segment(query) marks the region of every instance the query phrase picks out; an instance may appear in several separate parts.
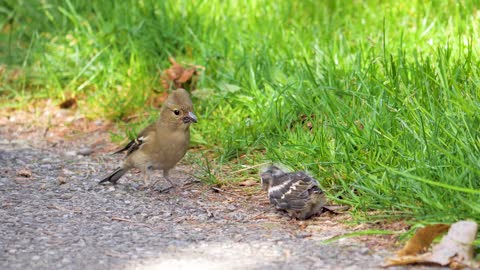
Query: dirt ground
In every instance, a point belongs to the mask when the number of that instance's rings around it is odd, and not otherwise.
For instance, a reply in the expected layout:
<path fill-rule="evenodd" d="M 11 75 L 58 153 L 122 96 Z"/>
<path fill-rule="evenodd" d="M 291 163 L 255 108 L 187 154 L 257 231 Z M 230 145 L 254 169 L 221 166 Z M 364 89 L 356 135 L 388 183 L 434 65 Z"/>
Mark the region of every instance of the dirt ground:
<path fill-rule="evenodd" d="M 179 191 L 160 192 L 140 189 L 141 175 L 134 172 L 128 174 L 115 186 L 97 184 L 100 178 L 115 168 L 122 156 L 108 154 L 118 146 L 110 143 L 108 130 L 113 126 L 103 121 L 88 121 L 75 111 L 55 109 L 55 105 L 47 104 L 45 108 L 20 111 L 3 111 L 0 116 L 0 269 L 380 269 L 384 259 L 396 249 L 396 236 L 389 235 L 346 238 L 327 244 L 322 241 L 345 233 L 368 229 L 389 229 L 400 231 L 408 229 L 407 225 L 401 222 L 386 224 L 353 224 L 348 213 L 326 213 L 307 221 L 292 220 L 282 213 L 274 210 L 259 187 L 225 186 L 215 190 L 190 176 L 194 168 L 183 162 L 172 171 L 172 178 L 185 184 Z M 407 268 L 396 267 L 390 269 L 428 269 L 419 266 Z M 169 185 L 161 179 L 158 188 Z"/>

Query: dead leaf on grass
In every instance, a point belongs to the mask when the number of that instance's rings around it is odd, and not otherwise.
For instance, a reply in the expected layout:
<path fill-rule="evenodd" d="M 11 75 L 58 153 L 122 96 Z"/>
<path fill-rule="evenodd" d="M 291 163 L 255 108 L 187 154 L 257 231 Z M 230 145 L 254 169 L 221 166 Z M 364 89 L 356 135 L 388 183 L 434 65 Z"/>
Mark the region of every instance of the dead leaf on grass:
<path fill-rule="evenodd" d="M 291 122 L 290 127 L 290 128 L 294 128 L 296 125 L 300 125 L 305 129 L 311 132 L 313 132 L 312 131 L 314 127 L 314 122 L 316 122 L 316 118 L 317 118 L 315 114 L 309 114 L 311 115 L 304 114 L 300 114 L 298 117 L 298 119 Z"/>
<path fill-rule="evenodd" d="M 191 91 L 195 90 L 197 81 L 201 71 L 205 70 L 204 66 L 194 65 L 189 65 L 185 67 L 175 61 L 174 57 L 169 57 L 168 59 L 172 66 L 162 72 L 161 77 L 161 84 L 164 89 L 173 89 L 184 88 Z"/>
<path fill-rule="evenodd" d="M 451 225 L 450 228 L 439 244 L 433 246 L 431 251 L 421 254 L 418 253 L 426 248 L 425 245 L 428 247 L 435 237 L 445 230 L 446 225 L 442 224 L 435 225 L 430 228 L 417 233 L 413 238 L 418 238 L 411 243 L 408 242 L 406 247 L 401 250 L 398 254 L 407 254 L 402 256 L 397 255 L 396 257 L 387 259 L 385 266 L 395 266 L 421 263 L 432 264 L 436 264 L 444 266 L 448 265 L 453 268 L 461 268 L 468 267 L 474 269 L 480 267 L 479 263 L 474 261 L 474 250 L 473 243 L 476 237 L 478 226 L 476 222 L 472 221 L 460 221 Z M 406 250 L 408 245 L 412 246 Z"/>
<path fill-rule="evenodd" d="M 76 106 L 77 104 L 77 102 L 75 98 L 69 98 L 65 100 L 59 104 L 59 107 L 63 109 L 68 109 Z"/>
<path fill-rule="evenodd" d="M 359 120 L 355 120 L 354 122 L 358 129 L 362 131 L 363 129 L 364 131 L 364 126 L 362 122 Z"/>
<path fill-rule="evenodd" d="M 250 186 L 254 186 L 258 184 L 256 180 L 251 179 L 247 179 L 249 180 L 246 180 L 242 182 L 239 183 L 239 186 L 244 186 L 248 187 Z"/>
<path fill-rule="evenodd" d="M 26 178 L 30 178 L 32 175 L 32 174 L 31 170 L 27 169 L 28 168 L 24 168 L 19 170 L 18 170 L 16 174 L 17 176 Z"/>

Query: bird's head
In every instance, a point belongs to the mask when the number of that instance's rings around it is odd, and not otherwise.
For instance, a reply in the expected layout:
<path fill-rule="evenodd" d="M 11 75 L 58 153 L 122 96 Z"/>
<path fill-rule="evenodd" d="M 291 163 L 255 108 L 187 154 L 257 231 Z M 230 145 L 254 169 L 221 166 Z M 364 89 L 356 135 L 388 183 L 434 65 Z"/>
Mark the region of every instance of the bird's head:
<path fill-rule="evenodd" d="M 161 115 L 162 120 L 170 124 L 174 124 L 177 126 L 182 126 L 186 128 L 192 123 L 197 123 L 197 118 L 193 112 L 193 105 L 188 92 L 184 89 L 180 88 L 171 92 L 164 104 L 162 108 Z"/>
<path fill-rule="evenodd" d="M 261 176 L 262 189 L 266 190 L 271 186 L 275 178 L 276 178 L 286 173 L 281 169 L 278 167 L 274 165 L 270 165 L 270 166 L 263 170 L 263 171 L 260 176 Z"/>

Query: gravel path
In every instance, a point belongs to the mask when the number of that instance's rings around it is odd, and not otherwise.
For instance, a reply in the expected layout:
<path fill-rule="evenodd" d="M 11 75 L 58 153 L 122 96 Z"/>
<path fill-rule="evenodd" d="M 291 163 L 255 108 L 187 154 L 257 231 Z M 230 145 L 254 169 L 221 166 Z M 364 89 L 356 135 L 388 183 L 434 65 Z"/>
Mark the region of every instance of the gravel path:
<path fill-rule="evenodd" d="M 388 252 L 379 250 L 373 251 L 364 244 L 348 238 L 328 245 L 320 242 L 339 232 L 322 229 L 321 224 L 328 223 L 328 218 L 305 223 L 291 220 L 284 215 L 273 210 L 261 193 L 243 194 L 237 195 L 231 192 L 214 192 L 207 186 L 198 182 L 185 186 L 178 192 L 159 193 L 155 191 L 139 189 L 138 173 L 129 174 L 115 186 L 97 184 L 99 178 L 114 167 L 119 157 L 102 154 L 87 156 L 77 155 L 74 146 L 67 151 L 59 147 L 38 147 L 27 141 L 13 141 L 0 139 L 0 269 L 219 269 L 378 269 Z M 182 165 L 174 169 L 172 177 L 185 182 L 192 182 L 188 175 L 189 167 Z M 63 142 L 63 148 L 68 147 L 68 142 Z M 167 184 L 160 180 L 159 186 Z"/>

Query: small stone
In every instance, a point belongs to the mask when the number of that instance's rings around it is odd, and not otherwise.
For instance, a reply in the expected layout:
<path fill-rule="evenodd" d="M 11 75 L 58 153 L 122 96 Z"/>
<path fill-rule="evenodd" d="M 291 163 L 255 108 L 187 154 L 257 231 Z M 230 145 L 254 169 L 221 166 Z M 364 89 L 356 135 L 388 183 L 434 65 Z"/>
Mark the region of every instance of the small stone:
<path fill-rule="evenodd" d="M 84 147 L 86 148 L 81 148 L 81 149 L 77 151 L 77 154 L 85 156 L 87 156 L 93 153 L 93 149 L 88 147 Z"/>
<path fill-rule="evenodd" d="M 369 248 L 365 247 L 360 248 L 358 250 L 359 254 L 364 255 L 368 255 L 370 252 Z"/>
<path fill-rule="evenodd" d="M 77 152 L 75 151 L 67 151 L 64 153 L 66 156 L 71 156 L 69 157 L 73 156 L 76 156 L 77 154 Z"/>
<path fill-rule="evenodd" d="M 57 180 L 59 185 L 62 185 L 67 183 L 66 178 L 64 177 L 58 177 L 58 179 Z"/>
<path fill-rule="evenodd" d="M 35 254 L 32 258 L 33 261 L 36 261 L 40 259 L 40 256 L 36 255 Z"/>
<path fill-rule="evenodd" d="M 307 238 L 312 236 L 312 234 L 307 232 L 300 232 L 294 235 L 296 236 L 294 237 L 299 238 Z"/>

